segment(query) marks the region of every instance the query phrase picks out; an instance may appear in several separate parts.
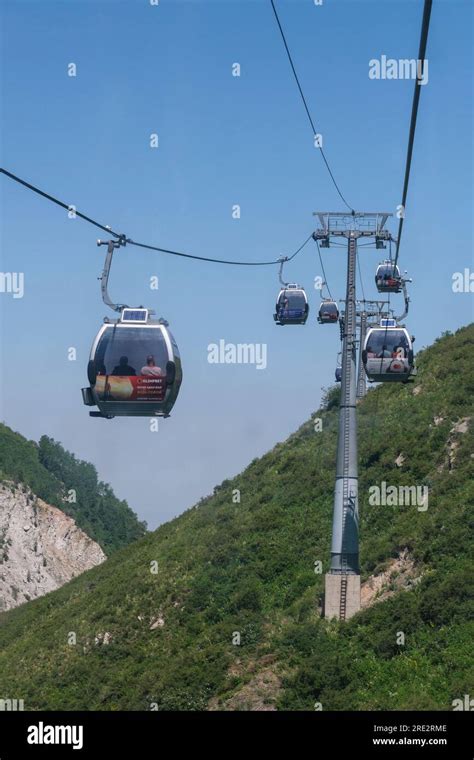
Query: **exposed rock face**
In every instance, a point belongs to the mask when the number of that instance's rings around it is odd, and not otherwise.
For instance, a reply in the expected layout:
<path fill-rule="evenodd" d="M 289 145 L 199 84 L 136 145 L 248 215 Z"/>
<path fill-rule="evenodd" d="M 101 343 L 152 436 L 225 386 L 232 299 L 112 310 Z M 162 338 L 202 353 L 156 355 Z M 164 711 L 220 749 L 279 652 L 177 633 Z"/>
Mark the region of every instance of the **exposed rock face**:
<path fill-rule="evenodd" d="M 249 661 L 245 666 L 238 660 L 231 665 L 228 674 L 229 678 L 236 677 L 249 679 L 233 695 L 222 700 L 213 697 L 208 704 L 208 710 L 213 711 L 223 710 L 228 711 L 238 710 L 243 711 L 273 711 L 277 710 L 276 703 L 281 692 L 281 677 L 276 671 L 276 666 L 272 664 L 278 659 L 275 655 L 269 654 L 256 661 Z"/>
<path fill-rule="evenodd" d="M 396 459 L 395 458 L 395 463 L 398 468 L 402 467 L 405 461 L 405 457 L 403 453 L 400 453 Z"/>
<path fill-rule="evenodd" d="M 0 484 L 0 611 L 14 607 L 45 594 L 59 587 L 81 573 L 104 561 L 106 557 L 100 546 L 85 534 L 76 524 L 74 520 L 55 507 L 49 505 L 27 490 L 6 482 Z"/>
<path fill-rule="evenodd" d="M 383 600 L 388 599 L 400 590 L 407 590 L 414 587 L 421 579 L 421 575 L 417 571 L 414 562 L 407 549 L 403 549 L 400 553 L 398 559 L 391 559 L 388 563 L 387 568 L 379 574 L 371 576 L 361 587 L 361 608 L 363 609 Z"/>
<path fill-rule="evenodd" d="M 157 619 L 152 619 L 150 622 L 150 627 L 149 625 L 150 630 L 154 630 L 162 627 L 166 624 L 164 618 L 161 613 L 155 618 Z"/>
<path fill-rule="evenodd" d="M 456 454 L 460 444 L 460 440 L 459 436 L 467 433 L 469 429 L 471 421 L 471 417 L 464 417 L 459 420 L 452 428 L 446 444 L 447 454 L 445 461 L 440 464 L 437 469 L 440 472 L 447 467 L 450 473 L 455 469 L 456 459 Z"/>

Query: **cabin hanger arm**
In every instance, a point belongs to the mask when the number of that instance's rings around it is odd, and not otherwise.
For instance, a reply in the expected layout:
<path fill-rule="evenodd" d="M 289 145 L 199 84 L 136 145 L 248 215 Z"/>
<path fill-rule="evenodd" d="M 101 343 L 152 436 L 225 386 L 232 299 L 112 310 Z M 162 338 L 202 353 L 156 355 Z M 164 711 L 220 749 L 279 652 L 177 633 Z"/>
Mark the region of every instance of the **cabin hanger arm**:
<path fill-rule="evenodd" d="M 97 240 L 97 246 L 107 245 L 107 252 L 103 270 L 100 278 L 102 299 L 106 305 L 114 311 L 120 313 L 127 305 L 113 302 L 108 292 L 108 281 L 113 258 L 113 254 L 115 249 L 125 245 L 127 241 L 124 235 L 121 235 L 118 240 L 111 240 L 107 241 Z"/>

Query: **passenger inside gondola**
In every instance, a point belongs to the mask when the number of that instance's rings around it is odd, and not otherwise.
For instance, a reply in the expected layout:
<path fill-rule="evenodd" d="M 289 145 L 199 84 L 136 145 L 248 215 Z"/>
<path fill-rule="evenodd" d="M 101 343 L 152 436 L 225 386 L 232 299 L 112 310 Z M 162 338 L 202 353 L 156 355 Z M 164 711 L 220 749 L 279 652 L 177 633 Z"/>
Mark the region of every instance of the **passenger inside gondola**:
<path fill-rule="evenodd" d="M 111 374 L 115 376 L 136 376 L 136 370 L 128 364 L 128 356 L 121 356 L 118 365 L 114 367 L 114 368 Z"/>
<path fill-rule="evenodd" d="M 388 262 L 386 262 L 379 265 L 375 277 L 376 286 L 379 292 L 399 292 L 402 285 L 402 281 L 398 267 Z"/>
<path fill-rule="evenodd" d="M 404 350 L 405 353 L 405 355 L 408 350 L 408 344 L 405 335 L 402 335 L 399 342 L 399 346 Z M 411 339 L 414 340 L 414 338 Z"/>
<path fill-rule="evenodd" d="M 328 300 L 326 300 L 321 303 L 319 310 L 318 319 L 319 324 L 336 323 L 339 317 L 339 312 L 337 306 L 335 302 Z"/>
<path fill-rule="evenodd" d="M 301 290 L 297 291 L 287 291 L 282 293 L 279 297 L 277 307 L 277 314 L 279 318 L 288 319 L 301 319 L 307 312 L 307 303 L 303 292 Z"/>
<path fill-rule="evenodd" d="M 92 407 L 91 401 L 95 401 L 102 416 L 168 416 L 173 406 L 181 384 L 182 374 L 179 351 L 172 335 L 161 323 L 151 322 L 145 326 L 138 325 L 106 324 L 102 329 L 94 346 L 88 368 L 91 395 L 83 402 Z"/>
<path fill-rule="evenodd" d="M 371 381 L 380 382 L 387 382 L 394 381 L 407 382 L 414 369 L 413 352 L 409 335 L 404 327 L 381 324 L 380 327 L 375 327 L 371 329 L 366 341 L 366 347 L 363 353 L 363 360 L 366 373 Z"/>
<path fill-rule="evenodd" d="M 392 358 L 405 358 L 405 350 L 402 345 L 399 345 L 394 347 L 394 349 L 392 353 Z"/>
<path fill-rule="evenodd" d="M 148 355 L 146 359 L 146 365 L 143 366 L 140 373 L 143 376 L 160 377 L 164 376 L 161 367 L 157 366 L 153 355 Z"/>
<path fill-rule="evenodd" d="M 384 330 L 380 329 L 375 331 L 371 338 L 371 343 L 367 346 L 366 353 L 367 361 L 372 360 L 370 364 L 371 370 L 374 374 L 382 373 L 386 374 L 394 372 L 402 372 L 408 369 L 409 346 L 406 337 L 401 330 Z M 380 367 L 376 366 L 380 360 Z"/>

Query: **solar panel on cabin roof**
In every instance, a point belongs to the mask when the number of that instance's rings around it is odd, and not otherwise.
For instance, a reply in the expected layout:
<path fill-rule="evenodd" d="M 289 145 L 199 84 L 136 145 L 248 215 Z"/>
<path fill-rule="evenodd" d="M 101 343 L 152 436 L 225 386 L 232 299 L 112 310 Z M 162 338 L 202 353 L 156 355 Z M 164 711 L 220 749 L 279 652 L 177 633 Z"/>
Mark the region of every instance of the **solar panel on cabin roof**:
<path fill-rule="evenodd" d="M 148 315 L 148 309 L 124 309 L 122 313 L 121 322 L 137 322 L 142 323 L 147 321 Z"/>

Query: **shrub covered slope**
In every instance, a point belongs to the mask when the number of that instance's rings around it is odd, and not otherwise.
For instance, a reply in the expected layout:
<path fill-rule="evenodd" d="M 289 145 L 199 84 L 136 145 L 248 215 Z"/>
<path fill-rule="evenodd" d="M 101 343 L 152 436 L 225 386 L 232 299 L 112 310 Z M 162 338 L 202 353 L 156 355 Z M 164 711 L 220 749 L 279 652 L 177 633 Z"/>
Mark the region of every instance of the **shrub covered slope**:
<path fill-rule="evenodd" d="M 240 708 L 311 710 L 319 702 L 324 710 L 452 709 L 452 701 L 472 692 L 472 550 L 473 470 L 474 324 L 442 338 L 418 356 L 418 375 L 414 385 L 377 387 L 359 405 L 361 548 L 362 581 L 379 574 L 403 551 L 415 568 L 410 589 L 388 589 L 393 594 L 343 623 L 321 619 L 317 607 L 324 585 L 324 575 L 314 571 L 318 560 L 328 569 L 337 424 L 337 388 L 328 392 L 323 409 L 315 414 L 323 420 L 323 432 L 316 432 L 313 419 L 231 481 L 224 481 L 210 496 L 178 518 L 111 556 L 109 560 L 49 595 L 0 617 L 0 695 L 23 697 L 26 709 L 142 710 Z M 382 481 L 392 485 L 426 485 L 429 489 L 429 507 L 423 512 L 412 506 L 370 506 L 369 487 Z"/>

